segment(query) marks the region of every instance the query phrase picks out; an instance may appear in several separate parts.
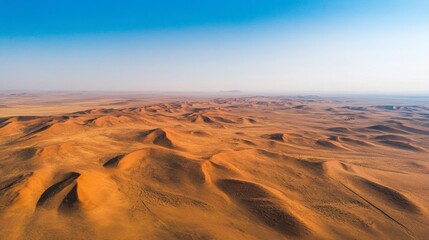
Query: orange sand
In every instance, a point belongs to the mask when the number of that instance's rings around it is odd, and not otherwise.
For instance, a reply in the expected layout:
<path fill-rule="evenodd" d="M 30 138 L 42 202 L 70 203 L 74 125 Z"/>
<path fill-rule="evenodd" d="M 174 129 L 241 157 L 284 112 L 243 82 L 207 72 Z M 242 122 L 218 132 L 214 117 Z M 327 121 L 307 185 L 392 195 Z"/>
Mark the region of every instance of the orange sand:
<path fill-rule="evenodd" d="M 228 97 L 216 98 L 178 97 L 114 98 L 72 97 L 69 102 L 59 95 L 50 96 L 48 101 L 38 98 L 2 95 L 4 104 L 1 109 L 0 130 L 0 239 L 426 239 L 429 232 L 429 107 L 424 105 L 383 105 L 376 101 L 338 100 L 314 97 Z"/>

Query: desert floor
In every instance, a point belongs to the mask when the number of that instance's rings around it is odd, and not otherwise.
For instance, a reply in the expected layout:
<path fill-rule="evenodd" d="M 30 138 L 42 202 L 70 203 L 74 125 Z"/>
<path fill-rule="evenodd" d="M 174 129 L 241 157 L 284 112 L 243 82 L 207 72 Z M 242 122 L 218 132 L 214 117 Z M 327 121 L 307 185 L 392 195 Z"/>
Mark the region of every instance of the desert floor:
<path fill-rule="evenodd" d="M 0 239 L 428 239 L 429 228 L 429 100 L 423 98 L 305 97 L 215 96 L 135 95 L 76 93 L 18 93 L 2 92 L 0 99 Z"/>

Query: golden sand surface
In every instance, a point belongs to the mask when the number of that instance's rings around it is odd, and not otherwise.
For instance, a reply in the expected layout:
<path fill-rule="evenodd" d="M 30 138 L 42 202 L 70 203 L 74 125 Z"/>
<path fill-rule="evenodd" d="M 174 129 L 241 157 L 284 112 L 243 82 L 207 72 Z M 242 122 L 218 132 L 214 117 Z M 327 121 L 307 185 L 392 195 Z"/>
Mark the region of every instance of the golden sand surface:
<path fill-rule="evenodd" d="M 0 239 L 427 239 L 429 231 L 429 107 L 425 101 L 397 99 L 393 105 L 382 100 L 337 98 L 309 96 L 197 97 L 141 95 L 130 96 L 59 93 L 55 94 L 29 93 L 22 94 L 1 93 L 0 109 Z"/>

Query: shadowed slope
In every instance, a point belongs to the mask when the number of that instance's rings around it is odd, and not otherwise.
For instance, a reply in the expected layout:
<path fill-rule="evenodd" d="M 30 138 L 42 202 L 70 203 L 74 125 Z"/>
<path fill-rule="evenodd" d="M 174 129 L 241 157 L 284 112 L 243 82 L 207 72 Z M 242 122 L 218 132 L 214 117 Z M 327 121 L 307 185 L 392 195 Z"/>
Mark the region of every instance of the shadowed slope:
<path fill-rule="evenodd" d="M 53 185 L 44 191 L 37 202 L 36 206 L 39 207 L 45 206 L 50 199 L 51 199 L 57 194 L 74 182 L 74 180 L 78 178 L 81 174 L 73 172 L 67 175 L 65 179 Z"/>
<path fill-rule="evenodd" d="M 143 138 L 143 142 L 147 143 L 151 143 L 162 146 L 170 148 L 174 147 L 172 141 L 168 138 L 167 134 L 164 130 L 160 128 L 155 128 L 157 129 L 154 129 L 142 132 L 139 135 Z"/>
<path fill-rule="evenodd" d="M 268 226 L 286 235 L 296 237 L 301 237 L 309 234 L 308 228 L 293 215 L 276 202 L 279 201 L 267 190 L 256 184 L 244 181 L 231 179 L 224 179 L 217 182 L 217 186 L 223 191 L 245 208 L 260 219 L 264 223 Z"/>

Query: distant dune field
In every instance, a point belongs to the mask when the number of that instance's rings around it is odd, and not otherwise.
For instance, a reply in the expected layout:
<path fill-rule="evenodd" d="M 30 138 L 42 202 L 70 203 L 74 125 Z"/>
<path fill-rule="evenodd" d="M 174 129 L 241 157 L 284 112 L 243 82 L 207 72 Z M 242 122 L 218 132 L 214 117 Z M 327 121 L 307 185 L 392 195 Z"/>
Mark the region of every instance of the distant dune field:
<path fill-rule="evenodd" d="M 386 104 L 381 101 L 311 97 L 177 97 L 171 96 L 123 97 L 119 96 L 75 97 L 66 98 L 64 94 L 43 98 L 38 95 L 2 95 L 3 102 L 0 111 L 0 239 L 427 239 L 429 231 L 429 106 L 424 104 Z"/>

